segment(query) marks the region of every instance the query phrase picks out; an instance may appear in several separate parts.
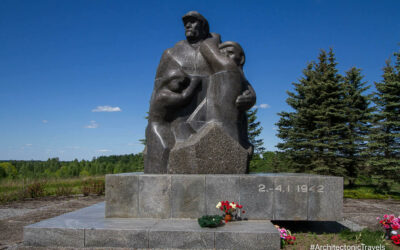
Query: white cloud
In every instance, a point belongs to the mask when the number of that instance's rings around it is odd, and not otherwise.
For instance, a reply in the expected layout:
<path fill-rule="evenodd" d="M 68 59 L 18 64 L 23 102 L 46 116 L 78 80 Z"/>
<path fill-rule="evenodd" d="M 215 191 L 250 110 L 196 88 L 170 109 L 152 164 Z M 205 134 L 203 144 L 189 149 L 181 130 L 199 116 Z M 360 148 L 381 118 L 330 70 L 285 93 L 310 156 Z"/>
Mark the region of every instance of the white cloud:
<path fill-rule="evenodd" d="M 47 122 L 48 124 L 48 120 L 42 120 L 42 123 L 46 124 Z"/>
<path fill-rule="evenodd" d="M 103 152 L 101 153 L 107 152 L 111 152 L 111 150 L 105 149 L 100 149 L 96 151 L 99 152 Z"/>
<path fill-rule="evenodd" d="M 268 104 L 261 104 L 260 103 L 259 108 L 263 109 L 270 108 L 270 105 Z"/>
<path fill-rule="evenodd" d="M 91 111 L 94 112 L 121 112 L 122 110 L 121 111 L 120 107 L 103 106 L 102 106 L 97 106 L 96 108 Z"/>
<path fill-rule="evenodd" d="M 94 128 L 98 128 L 99 126 L 99 124 L 95 121 L 91 120 L 89 125 L 85 126 L 85 128 L 92 128 L 90 129 Z"/>

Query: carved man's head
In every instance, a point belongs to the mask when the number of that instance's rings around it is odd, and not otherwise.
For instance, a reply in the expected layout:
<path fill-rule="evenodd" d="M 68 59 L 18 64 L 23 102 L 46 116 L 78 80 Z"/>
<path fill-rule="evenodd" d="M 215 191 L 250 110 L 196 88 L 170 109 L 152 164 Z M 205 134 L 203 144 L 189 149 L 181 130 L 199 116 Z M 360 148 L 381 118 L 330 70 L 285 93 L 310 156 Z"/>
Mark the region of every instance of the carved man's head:
<path fill-rule="evenodd" d="M 194 43 L 204 39 L 208 36 L 209 36 L 209 25 L 207 20 L 199 13 L 195 11 L 190 11 L 182 17 L 185 29 L 185 34 L 187 39 L 190 43 Z"/>
<path fill-rule="evenodd" d="M 237 43 L 232 41 L 229 41 L 222 43 L 219 45 L 219 49 L 221 53 L 230 58 L 235 62 L 238 66 L 243 67 L 243 66 L 245 62 L 245 56 L 244 51 L 241 46 Z"/>

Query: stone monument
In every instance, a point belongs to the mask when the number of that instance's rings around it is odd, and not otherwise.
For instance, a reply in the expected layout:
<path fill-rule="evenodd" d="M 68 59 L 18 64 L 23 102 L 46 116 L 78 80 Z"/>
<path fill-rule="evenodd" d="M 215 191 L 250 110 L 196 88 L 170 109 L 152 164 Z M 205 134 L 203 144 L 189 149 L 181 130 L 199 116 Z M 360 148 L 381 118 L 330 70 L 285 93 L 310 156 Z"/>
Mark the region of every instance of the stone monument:
<path fill-rule="evenodd" d="M 150 103 L 149 120 L 146 132 L 146 147 L 144 172 L 156 174 L 243 174 L 248 173 L 248 163 L 252 153 L 252 146 L 248 140 L 246 111 L 254 105 L 256 101 L 255 92 L 245 77 L 243 71 L 245 56 L 243 49 L 238 43 L 229 41 L 221 43 L 220 35 L 209 32 L 209 23 L 202 15 L 195 11 L 189 11 L 183 18 L 186 40 L 180 41 L 172 48 L 166 50 L 163 54 L 157 70 L 154 88 Z"/>
<path fill-rule="evenodd" d="M 208 22 L 199 12 L 191 11 L 183 16 L 186 39 L 164 52 L 157 70 L 150 106 L 148 125 L 146 129 L 146 144 L 144 173 L 130 173 L 106 175 L 106 202 L 24 227 L 24 244 L 29 246 L 94 247 L 212 249 L 280 249 L 280 236 L 269 220 L 315 221 L 333 221 L 342 219 L 343 193 L 343 179 L 339 177 L 289 173 L 283 174 L 248 174 L 248 165 L 253 149 L 248 140 L 246 111 L 253 106 L 256 100 L 255 92 L 245 77 L 243 71 L 245 56 L 243 49 L 238 43 L 230 41 L 222 42 L 220 35 L 211 32 Z M 217 214 L 216 204 L 223 200 L 236 201 L 245 206 L 247 221 L 236 221 L 217 228 L 209 229 L 200 228 L 196 219 L 204 215 Z"/>

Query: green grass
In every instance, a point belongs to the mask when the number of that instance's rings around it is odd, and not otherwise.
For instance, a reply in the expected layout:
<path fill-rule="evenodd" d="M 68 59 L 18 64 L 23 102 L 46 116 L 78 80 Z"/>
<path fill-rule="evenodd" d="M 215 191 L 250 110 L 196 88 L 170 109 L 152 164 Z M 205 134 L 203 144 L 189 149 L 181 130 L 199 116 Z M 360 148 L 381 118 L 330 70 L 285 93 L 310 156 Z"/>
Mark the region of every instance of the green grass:
<path fill-rule="evenodd" d="M 86 180 L 100 181 L 104 181 L 104 176 L 99 176 L 95 177 L 91 177 L 69 178 L 64 179 L 56 178 L 47 179 L 29 180 L 2 180 L 0 183 L 0 203 L 21 200 L 28 197 L 27 190 L 35 183 L 41 183 L 39 185 L 43 192 L 41 192 L 39 196 L 50 196 L 71 195 L 82 194 L 82 187 L 89 185 Z"/>
<path fill-rule="evenodd" d="M 352 188 L 345 186 L 344 191 L 344 198 L 363 199 L 391 199 L 400 200 L 400 192 L 397 192 L 398 185 L 393 186 L 391 192 L 385 194 L 381 193 L 377 193 L 374 187 L 375 186 L 369 185 L 360 185 L 358 186 L 352 187 Z"/>
<path fill-rule="evenodd" d="M 389 242 L 385 240 L 385 236 L 384 232 L 380 231 L 371 231 L 367 229 L 365 229 L 360 232 L 351 232 L 350 230 L 346 230 L 342 231 L 339 235 L 341 239 L 352 241 L 356 243 L 361 243 L 370 246 L 384 245 L 388 243 Z"/>

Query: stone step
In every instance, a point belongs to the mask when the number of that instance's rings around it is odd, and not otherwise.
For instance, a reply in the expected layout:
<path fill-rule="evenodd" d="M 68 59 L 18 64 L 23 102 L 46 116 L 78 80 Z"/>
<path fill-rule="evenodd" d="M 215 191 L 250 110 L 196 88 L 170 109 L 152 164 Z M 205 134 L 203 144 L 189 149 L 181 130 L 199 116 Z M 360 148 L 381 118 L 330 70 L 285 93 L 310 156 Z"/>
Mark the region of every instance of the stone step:
<path fill-rule="evenodd" d="M 195 219 L 159 219 L 119 218 L 104 218 L 105 206 L 103 202 L 95 205 L 24 227 L 24 244 L 28 246 L 85 248 L 83 247 L 150 248 L 207 249 L 280 249 L 280 235 L 269 220 L 255 220 L 231 222 L 214 229 L 200 227 Z"/>

